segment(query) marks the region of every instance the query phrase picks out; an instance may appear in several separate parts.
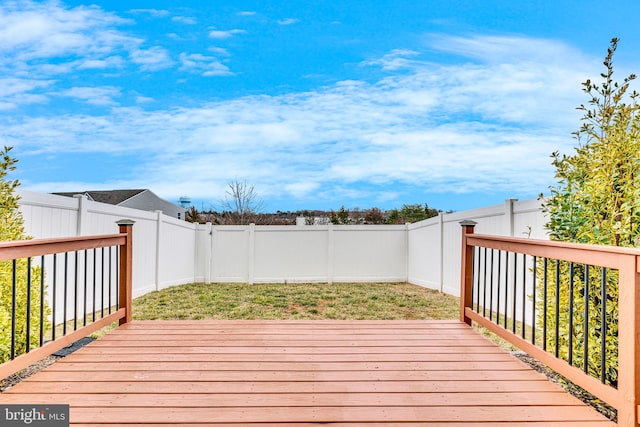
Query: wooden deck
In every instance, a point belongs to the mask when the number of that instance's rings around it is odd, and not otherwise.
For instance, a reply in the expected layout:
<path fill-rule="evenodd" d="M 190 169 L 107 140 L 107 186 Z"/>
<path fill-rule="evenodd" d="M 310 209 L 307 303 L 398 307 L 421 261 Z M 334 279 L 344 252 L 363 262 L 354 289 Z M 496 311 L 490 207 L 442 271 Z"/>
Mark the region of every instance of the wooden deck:
<path fill-rule="evenodd" d="M 70 403 L 72 425 L 247 425 L 296 426 L 326 424 L 341 426 L 422 426 L 426 425 L 469 426 L 521 425 L 534 426 L 597 426 L 614 424 L 458 321 L 134 321 L 112 332 L 0 395 L 0 403 Z"/>

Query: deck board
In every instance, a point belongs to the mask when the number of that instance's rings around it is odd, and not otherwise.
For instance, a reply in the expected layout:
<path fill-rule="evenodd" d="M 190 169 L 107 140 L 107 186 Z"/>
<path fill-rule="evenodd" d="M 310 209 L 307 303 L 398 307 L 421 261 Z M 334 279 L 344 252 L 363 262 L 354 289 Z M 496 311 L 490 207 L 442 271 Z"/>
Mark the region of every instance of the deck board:
<path fill-rule="evenodd" d="M 263 425 L 296 427 L 325 423 L 336 426 L 368 425 L 373 426 L 461 425 L 596 426 L 614 424 L 460 322 L 454 321 L 135 321 L 112 332 L 1 394 L 1 403 L 70 403 L 72 425 L 174 425 Z"/>

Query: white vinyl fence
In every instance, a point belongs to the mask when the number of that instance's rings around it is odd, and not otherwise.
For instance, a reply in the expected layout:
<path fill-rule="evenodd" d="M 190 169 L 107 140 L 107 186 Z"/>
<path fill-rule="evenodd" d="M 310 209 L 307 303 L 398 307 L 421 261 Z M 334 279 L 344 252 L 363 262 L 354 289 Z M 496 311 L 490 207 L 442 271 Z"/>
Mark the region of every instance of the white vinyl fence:
<path fill-rule="evenodd" d="M 133 257 L 134 267 L 133 274 L 133 296 L 139 296 L 151 291 L 174 285 L 204 280 L 202 275 L 198 276 L 199 269 L 195 268 L 197 258 L 196 225 L 166 216 L 159 212 L 149 212 L 90 201 L 83 197 L 74 198 L 24 191 L 19 191 L 20 205 L 24 220 L 26 233 L 35 238 L 82 236 L 118 233 L 116 222 L 121 219 L 134 219 Z"/>
<path fill-rule="evenodd" d="M 477 221 L 476 233 L 537 238 L 546 238 L 544 227 L 546 220 L 538 200 L 521 201 L 508 200 L 502 205 L 469 211 L 441 215 L 418 223 L 403 225 L 364 225 L 342 226 L 335 225 L 301 226 L 219 226 L 193 224 L 166 216 L 159 212 L 149 212 L 94 202 L 81 197 L 73 198 L 19 190 L 26 232 L 34 238 L 60 237 L 114 233 L 118 231 L 116 220 L 134 219 L 133 262 L 134 296 L 175 285 L 196 282 L 282 283 L 287 282 L 409 282 L 454 295 L 459 295 L 461 228 L 458 221 L 469 219 Z"/>
<path fill-rule="evenodd" d="M 330 224 L 322 226 L 211 226 L 211 248 L 207 281 L 221 282 L 273 283 L 296 282 L 365 282 L 386 281 L 401 282 L 406 281 L 407 238 L 405 225 L 382 225 L 339 226 Z"/>
<path fill-rule="evenodd" d="M 514 199 L 507 199 L 504 204 L 473 210 L 440 215 L 430 219 L 408 225 L 408 262 L 407 281 L 459 297 L 460 287 L 461 240 L 461 230 L 460 221 L 471 220 L 478 222 L 474 232 L 479 234 L 544 239 L 548 238 L 545 228 L 547 221 L 546 215 L 542 212 L 541 201 L 537 200 L 518 201 Z"/>

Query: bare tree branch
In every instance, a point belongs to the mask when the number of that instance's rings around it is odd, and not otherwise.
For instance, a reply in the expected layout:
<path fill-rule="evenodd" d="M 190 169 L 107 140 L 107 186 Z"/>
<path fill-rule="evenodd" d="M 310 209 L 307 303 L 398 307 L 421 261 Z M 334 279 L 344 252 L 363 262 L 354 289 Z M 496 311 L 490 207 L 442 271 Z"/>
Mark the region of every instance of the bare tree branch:
<path fill-rule="evenodd" d="M 244 180 L 236 180 L 229 182 L 226 192 L 226 199 L 222 202 L 227 218 L 224 223 L 231 224 L 237 224 L 244 225 L 255 221 L 264 205 L 263 201 L 259 198 L 254 186 L 249 184 Z"/>

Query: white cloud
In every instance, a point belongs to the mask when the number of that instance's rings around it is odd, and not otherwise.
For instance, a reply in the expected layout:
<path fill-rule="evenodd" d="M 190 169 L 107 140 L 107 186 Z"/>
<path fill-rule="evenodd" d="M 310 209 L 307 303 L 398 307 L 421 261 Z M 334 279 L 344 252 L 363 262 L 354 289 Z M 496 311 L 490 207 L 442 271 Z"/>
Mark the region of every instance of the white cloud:
<path fill-rule="evenodd" d="M 143 40 L 118 31 L 117 27 L 130 24 L 131 21 L 123 19 L 96 6 L 79 6 L 71 9 L 56 1 L 42 2 L 21 1 L 0 3 L 0 54 L 4 58 L 0 65 L 0 72 L 10 75 L 46 80 L 54 78 L 58 79 L 61 75 L 83 70 L 95 70 L 120 69 L 125 66 L 123 55 L 127 56 L 126 52 L 137 48 Z"/>
<path fill-rule="evenodd" d="M 147 14 L 153 17 L 157 18 L 166 17 L 170 15 L 170 12 L 166 10 L 158 9 L 132 9 L 128 12 L 135 14 Z"/>
<path fill-rule="evenodd" d="M 362 64 L 366 65 L 381 66 L 383 70 L 392 71 L 409 67 L 414 64 L 408 57 L 418 56 L 420 53 L 414 50 L 402 49 L 396 49 L 378 59 L 366 61 Z"/>
<path fill-rule="evenodd" d="M 229 56 L 230 54 L 227 49 L 219 47 L 209 47 L 207 50 L 215 54 L 223 56 Z"/>
<path fill-rule="evenodd" d="M 181 70 L 187 71 L 200 74 L 204 76 L 224 76 L 233 75 L 233 74 L 226 65 L 222 64 L 217 58 L 200 54 L 192 54 L 180 53 Z"/>
<path fill-rule="evenodd" d="M 291 18 L 287 18 L 285 19 L 279 20 L 276 22 L 280 25 L 284 26 L 291 25 L 295 24 L 299 22 L 299 19 Z"/>
<path fill-rule="evenodd" d="M 252 16 L 256 15 L 256 12 L 254 11 L 242 11 L 237 13 L 238 16 Z"/>
<path fill-rule="evenodd" d="M 136 103 L 141 104 L 150 103 L 155 102 L 155 98 L 154 100 L 153 98 L 140 95 L 136 96 Z"/>
<path fill-rule="evenodd" d="M 7 110 L 16 108 L 20 105 L 39 103 L 47 103 L 48 97 L 44 95 L 31 93 L 32 91 L 47 88 L 55 83 L 51 80 L 42 80 L 11 78 L 0 78 L 0 109 Z"/>
<path fill-rule="evenodd" d="M 285 190 L 290 193 L 295 197 L 305 197 L 312 193 L 316 191 L 321 187 L 321 183 L 317 182 L 309 181 L 296 181 L 294 176 L 292 183 L 285 185 Z"/>
<path fill-rule="evenodd" d="M 192 17 L 182 16 L 175 16 L 171 18 L 173 22 L 176 22 L 181 23 L 187 25 L 193 25 L 197 24 L 197 20 L 196 19 Z"/>
<path fill-rule="evenodd" d="M 77 55 L 112 51 L 115 47 L 135 43 L 136 39 L 112 32 L 112 27 L 130 22 L 93 6 L 81 6 L 71 9 L 66 9 L 56 2 L 37 3 L 25 1 L 18 3 L 10 2 L 0 6 L 0 51 L 13 56 L 20 61 L 64 55 Z"/>
<path fill-rule="evenodd" d="M 585 58 L 581 53 L 560 41 L 545 39 L 539 39 L 522 36 L 495 36 L 479 35 L 468 37 L 436 35 L 429 35 L 427 39 L 430 45 L 442 51 L 456 54 L 466 58 L 472 58 L 492 63 L 512 63 L 521 61 L 542 62 L 554 63 L 558 62 L 567 63 L 573 61 L 585 62 Z"/>
<path fill-rule="evenodd" d="M 210 31 L 209 35 L 211 38 L 218 39 L 222 39 L 229 38 L 237 34 L 242 34 L 247 32 L 245 30 L 237 29 L 233 29 L 231 30 L 214 30 Z"/>
<path fill-rule="evenodd" d="M 36 88 L 40 88 L 50 86 L 54 81 L 35 80 L 12 78 L 0 78 L 0 98 L 1 98 L 31 91 Z"/>
<path fill-rule="evenodd" d="M 11 110 L 17 108 L 17 104 L 12 102 L 0 101 L 0 111 L 4 111 Z"/>
<path fill-rule="evenodd" d="M 565 151 L 573 145 L 570 133 L 579 123 L 574 107 L 583 101 L 580 86 L 584 70 L 593 70 L 590 60 L 561 44 L 538 39 L 529 39 L 527 60 L 523 60 L 522 45 L 527 39 L 477 37 L 467 39 L 439 37 L 429 48 L 467 56 L 459 63 L 439 64 L 431 62 L 416 50 L 396 50 L 377 60 L 364 63 L 387 76 L 372 82 L 351 80 L 309 91 L 275 96 L 251 96 L 172 109 L 112 108 L 103 116 L 74 115 L 24 118 L 11 121 L 0 117 L 0 139 L 27 153 L 93 152 L 141 158 L 141 163 L 127 182 L 143 183 L 144 187 L 158 188 L 175 197 L 186 194 L 196 198 L 218 200 L 227 180 L 236 176 L 262 185 L 264 197 L 304 198 L 313 193 L 314 200 L 336 201 L 336 194 L 357 198 L 367 194 L 385 201 L 398 195 L 389 189 L 395 184 L 452 192 L 524 190 L 536 194 L 546 189 L 553 176 L 548 157 L 553 150 Z M 229 69 L 214 56 L 182 53 L 179 58 L 182 70 L 203 75 L 230 75 Z M 102 92 L 79 87 L 64 94 L 90 102 L 112 103 L 120 94 L 117 88 L 102 88 Z M 545 57 L 544 52 L 555 51 L 566 53 Z M 350 183 L 366 183 L 365 187 L 351 188 Z"/>
<path fill-rule="evenodd" d="M 132 20 L 124 19 L 97 6 L 86 6 L 70 7 L 57 1 L 37 2 L 25 0 L 0 3 L 0 55 L 3 59 L 0 63 L 0 79 L 5 76 L 15 79 L 11 94 L 0 95 L 3 110 L 47 102 L 51 94 L 65 93 L 74 97 L 76 92 L 67 92 L 69 85 L 64 83 L 64 79 L 70 78 L 83 79 L 94 71 L 96 78 L 88 77 L 82 86 L 87 87 L 100 78 L 120 77 L 131 71 L 132 66 L 146 72 L 153 72 L 180 65 L 182 70 L 206 76 L 220 76 L 233 74 L 226 65 L 212 55 L 184 54 L 175 61 L 166 47 L 159 45 L 148 45 L 147 41 L 120 29 L 133 24 Z M 167 10 L 151 9 L 132 9 L 130 13 L 155 17 L 169 16 Z M 104 105 L 113 102 L 107 97 L 87 97 L 87 102 Z M 213 33 L 212 37 L 223 37 L 243 33 L 243 30 L 233 29 L 222 33 Z M 208 50 L 218 56 L 229 56 L 229 52 L 218 46 Z M 194 23 L 188 16 L 175 16 L 174 20 L 188 24 Z"/>
<path fill-rule="evenodd" d="M 115 68 L 119 68 L 124 65 L 124 61 L 122 57 L 118 56 L 113 56 L 102 59 L 88 59 L 84 61 L 80 61 L 76 69 L 98 69 Z"/>
<path fill-rule="evenodd" d="M 93 105 L 103 106 L 110 105 L 114 105 L 117 103 L 112 99 L 120 96 L 120 89 L 113 87 L 75 87 L 59 92 L 56 94 L 63 97 L 75 98 L 81 100 Z"/>
<path fill-rule="evenodd" d="M 130 57 L 133 62 L 139 65 L 144 71 L 153 71 L 168 68 L 174 63 L 170 58 L 169 53 L 165 48 L 158 46 L 154 46 L 147 49 L 138 49 L 131 51 Z"/>

